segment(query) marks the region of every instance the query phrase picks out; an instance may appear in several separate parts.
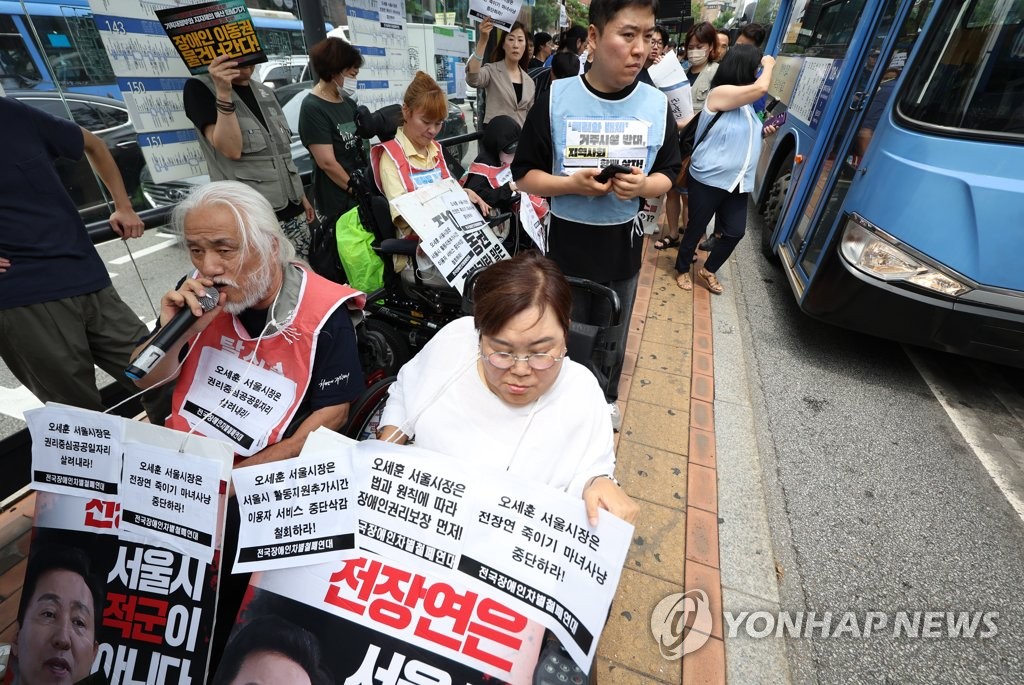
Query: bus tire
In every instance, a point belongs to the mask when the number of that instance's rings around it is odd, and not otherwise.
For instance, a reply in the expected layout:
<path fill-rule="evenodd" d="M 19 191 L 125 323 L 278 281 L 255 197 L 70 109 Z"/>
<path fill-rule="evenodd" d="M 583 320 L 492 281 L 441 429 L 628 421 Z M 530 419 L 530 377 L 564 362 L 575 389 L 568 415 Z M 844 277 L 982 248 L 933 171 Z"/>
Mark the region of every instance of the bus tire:
<path fill-rule="evenodd" d="M 775 178 L 765 199 L 762 215 L 764 219 L 761 236 L 761 250 L 766 259 L 774 263 L 779 263 L 779 258 L 772 249 L 771 238 L 779 222 L 792 178 L 793 158 L 789 156 L 777 170 Z"/>
<path fill-rule="evenodd" d="M 409 345 L 390 324 L 370 317 L 363 322 L 364 329 L 363 336 L 369 352 L 369 371 L 380 369 L 387 376 L 396 375 L 401 366 L 411 358 Z"/>

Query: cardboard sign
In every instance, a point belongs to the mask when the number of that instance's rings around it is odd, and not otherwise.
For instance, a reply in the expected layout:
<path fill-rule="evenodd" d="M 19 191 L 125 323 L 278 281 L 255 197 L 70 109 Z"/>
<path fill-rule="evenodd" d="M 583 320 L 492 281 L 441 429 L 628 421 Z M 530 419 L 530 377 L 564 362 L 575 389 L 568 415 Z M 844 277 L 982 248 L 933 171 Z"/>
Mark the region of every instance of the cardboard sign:
<path fill-rule="evenodd" d="M 91 497 L 115 497 L 119 494 L 122 456 L 123 418 L 50 402 L 46 407 L 25 411 L 25 419 L 32 437 L 32 486 L 35 490 Z"/>
<path fill-rule="evenodd" d="M 694 113 L 692 101 L 691 86 L 685 72 L 674 53 L 668 53 L 662 57 L 660 61 L 647 69 L 655 86 L 659 88 L 668 98 L 669 106 L 674 118 L 680 125 L 684 124 L 692 118 Z"/>
<path fill-rule="evenodd" d="M 391 200 L 393 204 L 421 239 L 420 247 L 449 284 L 462 293 L 466 279 L 471 271 L 510 258 L 500 241 L 469 199 L 465 192 L 454 179 L 449 178 L 431 183 Z"/>
<path fill-rule="evenodd" d="M 351 456 L 345 445 L 350 440 L 333 432 L 319 430 L 309 435 L 300 455 L 293 459 L 234 469 L 232 476 L 243 525 L 240 529 L 238 550 L 232 569 L 233 573 L 269 570 L 337 561 L 353 548 L 355 524 L 352 509 Z"/>
<path fill-rule="evenodd" d="M 473 467 L 466 462 L 419 449 L 375 441 L 356 444 L 354 451 L 355 481 L 359 490 L 356 506 L 358 546 L 425 573 L 453 578 L 489 595 L 504 594 L 514 607 L 555 632 L 574 659 L 586 672 L 596 655 L 597 645 L 630 543 L 633 527 L 603 511 L 597 528 L 590 528 L 582 499 L 512 475 Z"/>
<path fill-rule="evenodd" d="M 489 17 L 491 18 L 494 26 L 508 32 L 517 19 L 523 4 L 522 0 L 470 0 L 468 14 L 472 18 L 480 22 Z"/>
<path fill-rule="evenodd" d="M 224 0 L 215 2 L 202 3 L 181 8 L 175 7 L 155 11 L 162 25 L 192 75 L 207 73 L 209 64 L 218 56 L 224 54 L 231 56 L 242 67 L 268 61 L 260 45 L 252 19 L 243 0 Z"/>

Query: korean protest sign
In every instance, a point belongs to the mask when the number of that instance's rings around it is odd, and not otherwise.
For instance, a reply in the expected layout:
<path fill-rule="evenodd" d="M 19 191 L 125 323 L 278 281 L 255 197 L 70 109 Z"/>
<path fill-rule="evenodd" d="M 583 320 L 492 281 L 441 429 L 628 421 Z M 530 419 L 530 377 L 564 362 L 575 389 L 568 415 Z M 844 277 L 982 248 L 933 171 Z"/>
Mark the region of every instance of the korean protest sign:
<path fill-rule="evenodd" d="M 508 32 L 517 19 L 523 4 L 522 0 L 470 0 L 468 13 L 469 17 L 479 22 L 486 18 L 490 17 L 496 27 Z"/>
<path fill-rule="evenodd" d="M 457 181 L 450 178 L 437 181 L 390 200 L 421 239 L 420 246 L 448 283 L 462 293 L 465 281 L 470 272 L 508 258 L 508 254 L 490 227 L 479 213 Z"/>
<path fill-rule="evenodd" d="M 250 601 L 243 607 L 225 652 L 231 652 L 233 642 L 244 643 L 246 630 L 272 634 L 284 630 L 318 647 L 319 659 L 316 665 L 325 682 L 349 685 L 443 684 L 488 685 L 497 682 L 529 685 L 543 637 L 543 628 L 516 610 L 511 601 L 475 592 L 457 580 L 416 572 L 400 562 L 365 553 L 342 561 L 254 574 L 250 582 Z"/>
<path fill-rule="evenodd" d="M 292 566 L 317 564 L 341 559 L 346 551 L 354 547 L 354 520 L 350 500 L 353 493 L 350 477 L 352 471 L 351 456 L 346 445 L 349 439 L 323 428 L 310 434 L 299 456 L 293 459 L 234 469 L 232 477 L 243 523 L 239 532 L 239 545 L 232 572 L 237 573 L 285 568 Z"/>
<path fill-rule="evenodd" d="M 354 449 L 355 480 L 359 489 L 356 506 L 358 546 L 428 573 L 448 574 L 459 582 L 467 582 L 472 589 L 504 594 L 515 609 L 553 630 L 583 670 L 590 668 L 630 543 L 633 527 L 603 511 L 597 528 L 590 528 L 582 499 L 515 476 L 476 468 L 458 460 L 419 449 L 373 441 L 360 443 Z"/>
<path fill-rule="evenodd" d="M 231 56 L 242 67 L 268 61 L 260 45 L 252 19 L 243 0 L 221 0 L 182 7 L 168 8 L 156 11 L 156 15 L 192 75 L 207 73 L 209 64 L 219 55 L 224 54 Z"/>
<path fill-rule="evenodd" d="M 544 210 L 545 219 L 547 215 L 546 200 L 522 193 L 519 205 L 519 216 L 520 224 L 536 246 L 542 253 L 547 254 L 547 239 L 548 221 L 540 217 L 537 210 L 539 206 Z"/>
<path fill-rule="evenodd" d="M 600 169 L 612 163 L 645 169 L 647 158 L 647 144 L 651 126 L 650 122 L 635 118 L 623 119 L 609 119 L 568 117 L 563 121 L 565 146 L 561 174 L 568 175 L 582 169 Z"/>
<path fill-rule="evenodd" d="M 643 228 L 645 234 L 652 234 L 658 231 L 657 220 L 662 203 L 660 198 L 650 198 L 645 199 L 638 216 L 642 224 Z"/>
<path fill-rule="evenodd" d="M 123 422 L 121 418 L 65 405 L 51 404 L 46 407 L 27 411 L 24 416 L 32 436 L 32 487 L 37 490 L 81 496 L 116 497 L 119 493 L 122 453 Z"/>
<path fill-rule="evenodd" d="M 681 125 L 686 123 L 694 115 L 690 83 L 685 72 L 674 53 L 668 53 L 662 57 L 658 63 L 651 65 L 648 70 L 653 82 L 666 96 L 674 119 Z"/>
<path fill-rule="evenodd" d="M 38 492 L 25 588 L 32 588 L 48 577 L 59 595 L 67 583 L 83 585 L 90 597 L 84 604 L 93 618 L 85 623 L 99 648 L 88 672 L 102 674 L 103 681 L 116 685 L 205 682 L 214 621 L 227 481 L 232 459 L 231 448 L 220 442 L 192 436 L 185 441 L 181 432 L 78 409 L 77 425 L 96 425 L 101 418 L 120 425 L 113 428 L 120 436 L 121 452 L 113 456 L 120 474 L 117 494 L 84 493 L 77 495 L 43 491 Z M 125 523 L 126 514 L 134 509 L 149 511 L 161 508 L 159 500 L 181 502 L 186 510 L 208 517 L 209 550 L 208 561 L 189 554 L 175 539 L 186 526 L 173 515 L 162 514 L 160 531 L 143 526 L 133 532 Z M 51 425 L 69 417 L 63 406 L 47 404 L 32 421 L 45 427 L 43 434 L 33 430 L 33 442 L 44 440 Z M 159 456 L 160 472 L 122 466 L 151 460 Z M 49 575 L 46 569 L 76 569 L 57 576 Z M 82 677 L 75 664 L 74 678 Z M 191 509 L 196 502 L 206 509 Z"/>

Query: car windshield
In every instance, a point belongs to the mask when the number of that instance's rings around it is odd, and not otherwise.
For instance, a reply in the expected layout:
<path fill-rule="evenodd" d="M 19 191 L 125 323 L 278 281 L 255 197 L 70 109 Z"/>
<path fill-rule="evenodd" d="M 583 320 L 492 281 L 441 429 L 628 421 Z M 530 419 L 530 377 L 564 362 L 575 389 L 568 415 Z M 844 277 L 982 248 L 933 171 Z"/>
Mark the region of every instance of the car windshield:
<path fill-rule="evenodd" d="M 968 132 L 978 135 L 1024 142 L 1024 0 L 993 2 L 989 0 L 972 0 L 968 2 L 947 4 L 912 67 L 898 103 L 897 111 L 907 121 L 931 127 L 940 127 L 958 135 Z"/>

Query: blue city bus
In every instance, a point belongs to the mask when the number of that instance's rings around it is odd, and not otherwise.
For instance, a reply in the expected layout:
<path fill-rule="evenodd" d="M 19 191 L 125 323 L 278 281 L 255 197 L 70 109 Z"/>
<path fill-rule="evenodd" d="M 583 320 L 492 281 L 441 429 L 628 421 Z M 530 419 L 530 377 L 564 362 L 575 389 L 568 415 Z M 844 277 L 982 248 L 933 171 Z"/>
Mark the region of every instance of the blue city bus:
<path fill-rule="evenodd" d="M 778 56 L 770 94 L 778 102 L 769 114 L 784 120 L 778 132 L 764 140 L 753 198 L 766 221 L 761 244 L 767 256 L 779 260 L 802 311 L 823 321 L 886 338 L 1016 366 L 1024 366 L 1024 14 L 1023 0 L 763 0 L 754 19 L 773 26 L 765 51 Z"/>
<path fill-rule="evenodd" d="M 122 99 L 113 71 L 87 0 L 38 0 L 22 2 L 17 0 L 0 0 L 0 84 L 6 90 L 55 90 L 59 86 L 62 90 Z M 290 13 L 252 9 L 251 14 L 264 51 L 271 57 L 306 54 L 301 21 Z M 168 3 L 143 3 L 156 8 Z M 325 24 L 327 31 L 332 28 L 330 24 Z"/>

